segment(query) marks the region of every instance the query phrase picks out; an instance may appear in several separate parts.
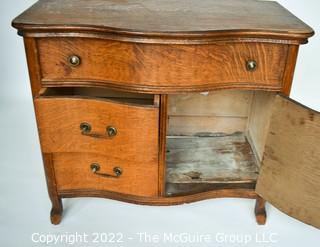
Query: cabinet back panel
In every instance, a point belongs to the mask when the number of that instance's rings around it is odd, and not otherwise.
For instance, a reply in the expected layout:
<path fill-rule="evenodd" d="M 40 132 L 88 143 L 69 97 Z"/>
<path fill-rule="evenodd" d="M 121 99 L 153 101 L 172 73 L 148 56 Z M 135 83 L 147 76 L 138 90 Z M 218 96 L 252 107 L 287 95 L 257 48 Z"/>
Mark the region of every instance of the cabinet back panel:
<path fill-rule="evenodd" d="M 196 135 L 200 133 L 220 133 L 231 134 L 235 132 L 245 132 L 247 125 L 248 117 L 250 110 L 251 103 L 253 92 L 251 91 L 227 90 L 225 91 L 214 91 L 207 94 L 192 94 L 170 95 L 169 98 L 168 114 L 169 122 L 168 135 Z"/>

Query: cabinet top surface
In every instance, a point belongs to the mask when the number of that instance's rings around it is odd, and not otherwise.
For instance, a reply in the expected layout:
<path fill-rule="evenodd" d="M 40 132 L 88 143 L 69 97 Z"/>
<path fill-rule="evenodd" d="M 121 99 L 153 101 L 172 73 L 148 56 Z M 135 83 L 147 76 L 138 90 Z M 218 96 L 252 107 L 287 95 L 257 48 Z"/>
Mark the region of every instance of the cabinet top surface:
<path fill-rule="evenodd" d="M 98 30 L 106 32 L 111 32 L 142 35 L 208 35 L 213 35 L 230 32 L 260 34 L 279 35 L 290 37 L 307 38 L 314 34 L 312 29 L 276 2 L 249 0 L 204 0 L 196 2 L 192 0 L 82 0 L 43 0 L 38 2 L 19 16 L 13 22 L 13 26 L 22 30 L 62 30 L 82 29 L 89 30 Z"/>

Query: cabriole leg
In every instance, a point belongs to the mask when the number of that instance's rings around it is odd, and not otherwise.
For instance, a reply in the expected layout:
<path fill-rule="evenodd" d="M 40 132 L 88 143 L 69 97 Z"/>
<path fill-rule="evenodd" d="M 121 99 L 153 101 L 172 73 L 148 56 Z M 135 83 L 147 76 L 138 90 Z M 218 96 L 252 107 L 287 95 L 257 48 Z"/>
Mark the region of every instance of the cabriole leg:
<path fill-rule="evenodd" d="M 255 212 L 256 220 L 259 225 L 264 225 L 266 223 L 266 219 L 267 215 L 266 214 L 265 205 L 266 201 L 262 198 L 259 196 L 257 196 L 255 207 Z"/>
<path fill-rule="evenodd" d="M 51 223 L 55 225 L 59 224 L 61 221 L 62 214 L 63 210 L 62 202 L 61 198 L 50 198 L 52 203 L 52 208 L 50 214 Z"/>
<path fill-rule="evenodd" d="M 51 223 L 56 225 L 60 223 L 62 215 L 63 210 L 62 201 L 58 194 L 57 189 L 54 171 L 52 154 L 48 153 L 43 153 L 43 159 L 46 176 L 47 185 L 48 189 L 48 193 L 52 204 L 52 208 L 50 214 Z"/>

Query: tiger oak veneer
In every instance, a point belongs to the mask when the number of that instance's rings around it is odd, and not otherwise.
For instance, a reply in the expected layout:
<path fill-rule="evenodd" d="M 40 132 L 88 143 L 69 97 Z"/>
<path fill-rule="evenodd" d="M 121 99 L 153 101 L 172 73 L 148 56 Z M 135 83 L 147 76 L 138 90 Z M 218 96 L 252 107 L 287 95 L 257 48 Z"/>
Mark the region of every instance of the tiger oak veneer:
<path fill-rule="evenodd" d="M 320 144 L 320 114 L 288 98 L 290 91 L 299 46 L 306 43 L 314 33 L 312 29 L 276 2 L 248 0 L 205 0 L 197 2 L 190 0 L 137 0 L 127 1 L 105 0 L 43 0 L 38 2 L 15 19 L 12 24 L 24 39 L 37 122 L 49 195 L 52 203 L 51 222 L 56 225 L 60 222 L 63 210 L 61 198 L 82 197 L 103 197 L 134 203 L 152 205 L 172 205 L 219 197 L 235 197 L 256 199 L 255 213 L 258 224 L 264 224 L 266 220 L 265 204 L 266 200 L 287 214 L 315 227 L 320 227 Z"/>

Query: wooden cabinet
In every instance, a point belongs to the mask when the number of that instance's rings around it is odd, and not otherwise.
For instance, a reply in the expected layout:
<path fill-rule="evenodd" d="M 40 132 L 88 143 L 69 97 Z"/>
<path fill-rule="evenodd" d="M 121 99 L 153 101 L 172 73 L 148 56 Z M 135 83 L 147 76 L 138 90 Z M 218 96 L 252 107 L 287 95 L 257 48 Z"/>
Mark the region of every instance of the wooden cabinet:
<path fill-rule="evenodd" d="M 153 205 L 172 205 L 219 197 L 240 197 L 256 199 L 256 219 L 259 224 L 264 224 L 266 219 L 265 204 L 266 200 L 287 214 L 313 226 L 320 227 L 320 186 L 319 113 L 307 108 L 288 98 L 290 90 L 299 46 L 307 42 L 313 34 L 312 29 L 275 2 L 244 0 L 212 1 L 206 0 L 195 3 L 190 0 L 113 2 L 98 0 L 92 1 L 44 0 L 37 3 L 14 20 L 13 25 L 24 38 L 33 97 L 49 194 L 52 203 L 51 220 L 54 225 L 60 223 L 62 212 L 62 198 L 85 196 L 103 197 L 135 203 Z"/>

